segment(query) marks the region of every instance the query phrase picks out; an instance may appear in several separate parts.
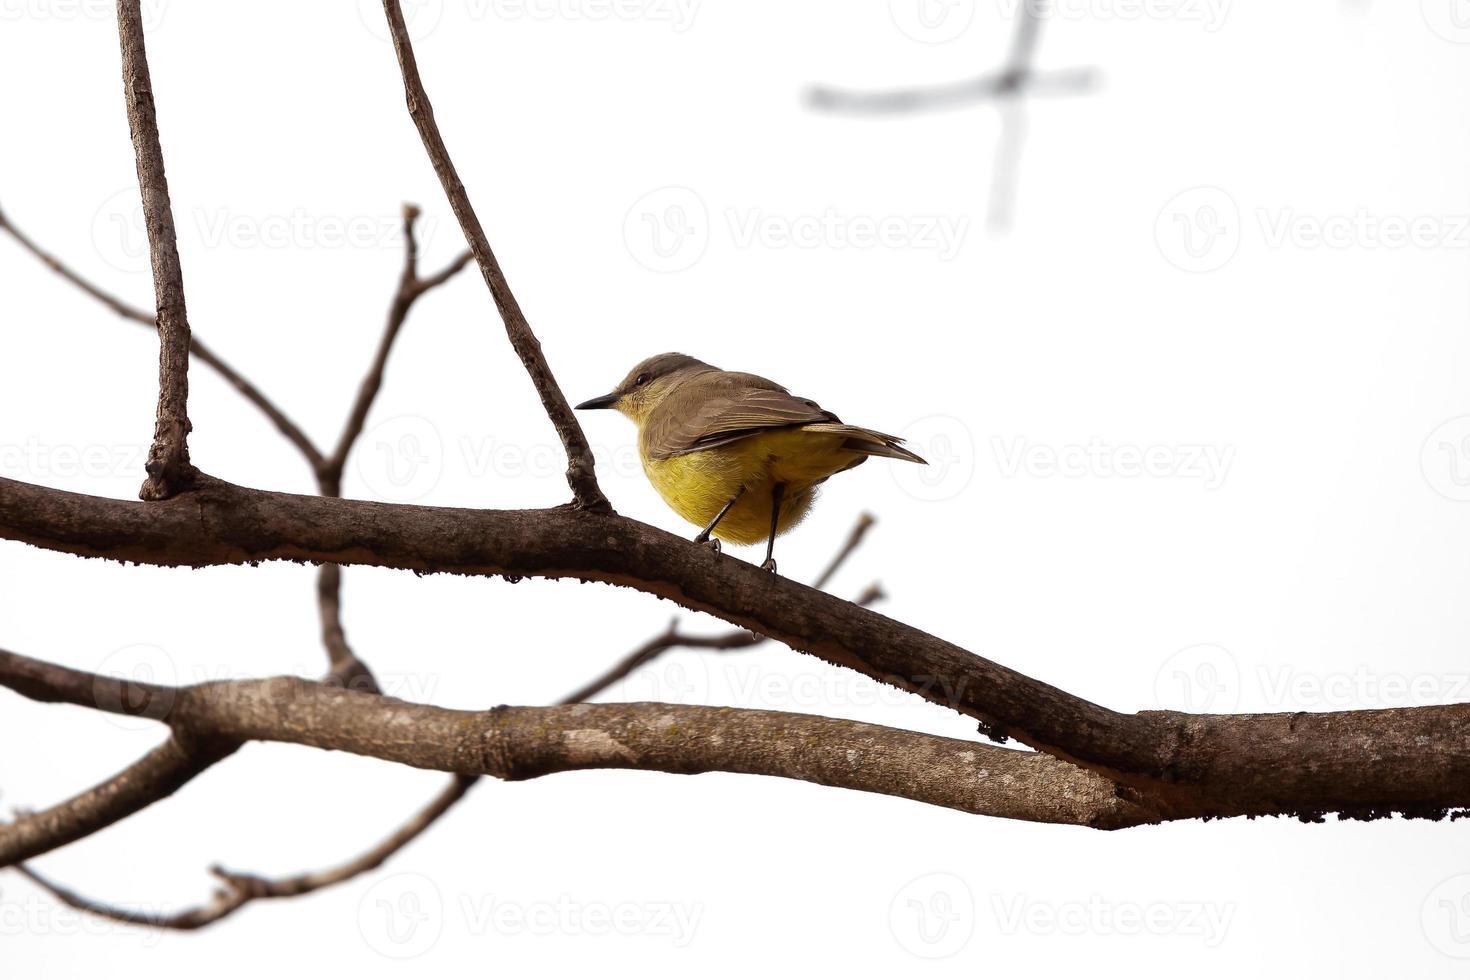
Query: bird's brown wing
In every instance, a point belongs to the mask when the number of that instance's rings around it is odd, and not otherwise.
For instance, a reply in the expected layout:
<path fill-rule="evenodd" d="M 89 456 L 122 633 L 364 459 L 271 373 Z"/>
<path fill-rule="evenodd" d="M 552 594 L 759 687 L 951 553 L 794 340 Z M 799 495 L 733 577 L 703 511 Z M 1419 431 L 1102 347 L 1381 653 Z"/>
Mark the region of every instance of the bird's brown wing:
<path fill-rule="evenodd" d="M 728 444 L 768 429 L 841 421 L 832 413 L 824 410 L 814 401 L 792 395 L 779 385 L 758 376 L 731 372 L 699 375 L 667 396 L 647 421 L 644 435 L 645 451 L 654 459 L 669 458 Z"/>

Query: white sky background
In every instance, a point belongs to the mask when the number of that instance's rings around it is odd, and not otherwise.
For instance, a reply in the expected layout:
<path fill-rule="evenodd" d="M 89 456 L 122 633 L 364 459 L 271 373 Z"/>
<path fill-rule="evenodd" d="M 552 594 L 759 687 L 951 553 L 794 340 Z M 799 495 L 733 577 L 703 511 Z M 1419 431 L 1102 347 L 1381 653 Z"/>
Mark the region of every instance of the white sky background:
<path fill-rule="evenodd" d="M 847 595 L 880 578 L 888 614 L 1115 709 L 1313 710 L 1466 700 L 1470 638 L 1470 292 L 1468 285 L 1470 14 L 1446 0 L 1393 4 L 1069 3 L 1041 37 L 1042 68 L 1097 67 L 1100 90 L 1031 103 L 1012 229 L 995 233 L 985 222 L 1000 117 L 989 104 L 888 120 L 815 115 L 799 99 L 814 81 L 868 88 L 958 80 L 995 66 L 1008 46 L 1010 4 L 957 2 L 926 36 L 907 0 L 636 3 L 600 19 L 581 7 L 435 1 L 417 12 L 418 55 L 448 143 L 513 286 L 571 400 L 605 392 L 640 357 L 671 348 L 772 376 L 857 423 L 909 433 L 935 462 L 927 481 L 880 460 L 833 481 L 810 520 L 778 546 L 782 573 L 810 579 L 866 507 L 881 521 L 832 588 Z M 456 973 L 745 976 L 753 967 L 814 965 L 855 976 L 1104 975 L 1461 975 L 1470 945 L 1469 860 L 1465 824 L 1232 821 L 1100 833 L 976 818 L 915 803 L 769 779 L 603 772 L 482 786 L 440 826 L 378 873 L 301 900 L 257 904 L 201 935 L 166 935 L 79 919 L 12 874 L 0 876 L 0 961 L 6 975 L 334 973 L 369 978 L 448 968 Z M 423 205 L 426 269 L 451 259 L 462 241 L 412 128 L 376 4 L 198 3 L 150 3 L 150 55 L 194 330 L 281 403 L 320 443 L 332 442 L 374 347 L 398 270 L 400 201 Z M 252 745 L 166 802 L 35 866 L 96 896 L 156 910 L 205 900 L 211 863 L 272 875 L 337 863 L 374 842 L 438 790 L 445 777 L 304 749 Z M 288 565 L 192 572 L 122 567 L 0 543 L 0 646 L 81 667 L 191 680 L 321 671 L 311 569 Z M 149 304 L 111 6 L 0 0 L 0 202 L 16 223 L 108 289 Z M 348 638 L 395 694 L 460 707 L 546 703 L 578 685 L 668 622 L 669 605 L 607 586 L 429 577 L 354 568 L 344 574 Z M 553 436 L 474 271 L 420 302 L 404 332 L 346 484 L 349 496 L 486 507 L 554 505 L 566 498 Z M 0 239 L 0 475 L 105 496 L 135 495 L 155 400 L 156 342 L 58 280 Z M 776 647 L 718 660 L 682 652 L 630 680 L 618 696 L 812 711 L 973 738 L 972 722 Z M 0 806 L 45 807 L 125 765 L 159 740 L 160 730 L 0 695 Z M 251 486 L 311 492 L 306 467 L 266 422 L 204 366 L 191 374 L 194 460 L 209 473 Z M 604 488 L 622 513 L 689 534 L 631 465 L 632 427 L 610 413 L 586 418 Z M 694 230 L 666 259 L 653 252 L 648 219 L 679 227 Z M 876 220 L 898 237 L 874 246 L 860 236 Z M 1418 241 L 1394 245 L 1395 229 L 1417 219 Z M 1119 473 L 1154 446 L 1150 473 Z"/>

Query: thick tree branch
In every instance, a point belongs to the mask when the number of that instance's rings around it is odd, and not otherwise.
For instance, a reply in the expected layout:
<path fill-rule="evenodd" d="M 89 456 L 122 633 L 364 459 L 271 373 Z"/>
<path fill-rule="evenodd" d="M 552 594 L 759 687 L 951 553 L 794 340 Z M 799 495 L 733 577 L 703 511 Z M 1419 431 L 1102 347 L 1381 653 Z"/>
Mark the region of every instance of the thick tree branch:
<path fill-rule="evenodd" d="M 545 358 L 538 341 L 510 289 L 441 136 L 421 78 L 398 0 L 384 0 L 384 8 L 402 74 L 408 110 L 501 316 L 512 345 L 533 382 L 543 406 L 564 447 L 569 462 L 566 476 L 576 507 L 604 512 L 611 509 L 597 482 L 592 452 L 583 432 Z"/>
<path fill-rule="evenodd" d="M 1127 762 L 1167 762 L 1169 723 L 1148 724 L 1111 712 L 973 655 L 963 649 L 836 598 L 624 517 L 568 509 L 497 511 L 404 506 L 250 490 L 202 476 L 187 497 L 153 506 L 87 496 L 0 479 L 0 536 L 75 554 L 162 564 L 199 566 L 280 559 L 509 576 L 573 577 L 630 586 L 716 616 L 1006 728 L 1040 747 L 1074 743 L 1093 760 L 1101 755 Z"/>
<path fill-rule="evenodd" d="M 281 742 L 362 755 L 423 769 L 520 781 L 559 772 L 613 768 L 692 774 L 716 771 L 780 777 L 906 798 L 972 813 L 1115 829 L 1158 818 L 1128 800 L 1129 794 L 1097 775 L 1045 755 L 849 721 L 773 711 L 662 704 L 584 704 L 463 711 L 409 703 L 292 677 L 267 679 L 212 682 L 177 689 L 145 684 L 154 705 L 168 704 L 165 720 L 177 734 L 212 744 L 236 745 L 253 740 Z M 92 698 L 93 674 L 52 682 L 69 669 L 44 664 L 27 670 L 19 693 L 133 716 L 141 712 L 133 703 Z M 29 659 L 9 653 L 0 659 L 0 683 L 10 687 L 11 670 Z M 0 867 L 8 863 L 9 851 L 0 848 Z"/>
<path fill-rule="evenodd" d="M 81 911 L 112 920 L 172 930 L 196 930 L 229 916 L 255 899 L 292 897 L 336 884 L 378 867 L 425 832 L 467 794 L 481 776 L 457 775 L 422 811 L 362 855 L 330 870 L 277 879 L 211 868 L 222 884 L 209 901 L 171 914 L 136 910 L 90 898 L 23 865 L 16 868 L 60 901 Z M 136 706 L 137 713 L 162 720 L 172 702 L 172 692 L 155 686 L 108 680 L 88 673 L 69 671 L 0 651 L 0 675 L 13 690 L 39 701 L 86 702 L 90 690 L 93 699 Z M 560 701 L 563 706 L 591 699 L 661 652 L 665 647 L 634 663 L 624 662 Z M 722 637 L 678 637 L 682 642 L 711 649 L 732 649 L 752 646 L 765 640 L 746 631 L 732 631 Z M 837 555 L 816 582 L 816 588 L 824 585 L 854 550 L 874 520 L 863 513 Z M 877 598 L 879 591 L 871 586 L 858 601 L 860 605 Z M 338 571 L 338 565 L 323 565 L 323 578 Z M 723 645 L 713 642 L 722 639 L 732 641 Z"/>
<path fill-rule="evenodd" d="M 290 419 L 246 379 L 191 336 L 191 352 L 213 368 L 263 412 L 306 457 L 323 492 L 338 496 L 345 460 L 362 428 L 381 383 L 391 345 L 416 299 L 452 279 L 473 257 L 467 250 L 445 267 L 423 279 L 419 275 L 415 226 L 420 210 L 412 205 L 404 205 L 405 260 L 384 337 L 351 412 L 332 459 L 328 460 Z M 229 913 L 251 897 L 283 897 L 343 880 L 335 875 L 365 871 L 413 838 L 466 791 L 476 777 L 457 777 L 446 791 L 418 817 L 383 842 L 390 850 L 374 861 L 377 849 L 333 871 L 275 881 L 221 873 L 235 882 L 207 905 L 169 918 L 173 928 L 196 928 Z M 340 566 L 323 564 L 317 586 L 323 641 L 330 659 L 328 682 L 370 692 L 378 690 L 371 672 L 347 644 L 341 620 Z M 161 769 L 151 754 L 108 782 L 129 787 L 128 805 L 115 810 L 115 816 L 97 815 L 108 823 L 167 795 L 210 763 L 195 757 L 196 771 L 187 771 L 189 753 L 177 745 L 178 768 Z M 84 279 L 14 226 L 0 210 L 0 229 L 53 271 L 119 315 L 156 330 L 156 319 Z M 65 823 L 74 806 L 65 803 L 53 813 L 44 814 L 20 827 L 17 834 L 50 826 L 50 838 L 43 833 L 31 845 L 48 849 L 43 840 L 57 840 L 55 829 Z M 115 698 L 148 700 L 143 691 L 114 689 L 106 679 L 94 678 L 98 695 L 109 690 Z M 114 918 L 163 924 L 158 917 L 115 911 Z M 82 909 L 87 901 L 61 889 L 57 895 Z M 44 887 L 57 887 L 35 875 Z M 418 819 L 426 819 L 423 828 L 415 829 Z M 92 910 L 106 915 L 106 905 Z"/>
<path fill-rule="evenodd" d="M 161 500 L 173 496 L 189 483 L 193 475 L 187 444 L 190 423 L 187 415 L 189 353 L 191 344 L 182 275 L 145 48 L 140 0 L 118 0 L 117 11 L 125 98 L 134 151 L 153 276 L 160 343 L 159 394 L 154 436 L 146 467 L 148 476 L 139 494 L 146 500 Z"/>
<path fill-rule="evenodd" d="M 418 507 L 306 497 L 250 490 L 202 477 L 197 488 L 175 500 L 149 505 L 91 497 L 0 479 L 0 536 L 64 552 L 163 565 L 216 565 L 279 559 L 365 564 L 427 572 L 584 579 L 629 586 L 713 615 L 970 715 L 994 730 L 1136 788 L 1166 817 L 1329 811 L 1368 813 L 1392 809 L 1425 813 L 1470 804 L 1470 705 L 1341 712 L 1219 716 L 1156 712 L 1128 715 L 1103 708 L 900 623 L 627 518 L 563 508 L 512 512 Z"/>
<path fill-rule="evenodd" d="M 604 672 L 582 687 L 568 699 L 573 702 L 585 701 L 668 652 L 677 649 L 696 649 L 720 653 L 746 650 L 767 642 L 768 637 L 746 630 L 734 630 L 711 634 L 690 634 L 680 631 L 676 617 L 664 631 L 646 641 L 607 668 Z M 882 598 L 883 594 L 880 588 L 875 584 L 869 586 L 853 600 L 856 605 L 868 606 Z"/>
<path fill-rule="evenodd" d="M 0 824 L 0 867 L 20 862 L 89 836 L 168 796 L 210 766 L 231 754 L 239 744 L 211 739 L 203 740 L 177 732 L 134 764 L 87 791 L 47 809 L 23 814 L 10 824 Z M 111 678 L 40 661 L 0 650 L 0 676 L 5 686 L 30 699 L 50 703 L 68 703 L 131 716 L 164 720 L 172 709 L 176 690 L 166 686 Z"/>

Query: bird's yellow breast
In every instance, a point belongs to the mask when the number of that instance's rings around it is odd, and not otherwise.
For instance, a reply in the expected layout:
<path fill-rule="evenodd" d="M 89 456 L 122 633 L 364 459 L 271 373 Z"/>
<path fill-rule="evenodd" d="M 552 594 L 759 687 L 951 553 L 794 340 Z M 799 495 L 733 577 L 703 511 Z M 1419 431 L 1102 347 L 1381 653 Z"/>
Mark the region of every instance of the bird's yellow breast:
<path fill-rule="evenodd" d="M 745 492 L 716 528 L 714 536 L 735 544 L 755 544 L 765 539 L 770 530 L 774 485 L 786 484 L 776 531 L 780 535 L 800 522 L 812 505 L 817 484 L 860 459 L 861 455 L 843 448 L 843 436 L 794 427 L 769 430 L 717 447 L 662 459 L 651 458 L 643 438 L 638 445 L 645 474 L 663 499 L 684 519 L 702 528 L 745 486 Z"/>

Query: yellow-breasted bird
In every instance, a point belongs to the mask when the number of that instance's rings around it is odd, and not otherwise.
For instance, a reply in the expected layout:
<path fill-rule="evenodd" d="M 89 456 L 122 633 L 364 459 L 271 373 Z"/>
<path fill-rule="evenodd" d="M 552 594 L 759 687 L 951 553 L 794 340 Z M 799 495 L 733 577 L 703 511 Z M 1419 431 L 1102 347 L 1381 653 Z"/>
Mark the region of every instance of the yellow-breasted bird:
<path fill-rule="evenodd" d="M 640 456 L 645 473 L 659 494 L 680 516 L 703 529 L 694 539 L 718 547 L 718 539 L 742 545 L 768 540 L 765 568 L 774 572 L 774 539 L 798 523 L 811 508 L 818 486 L 832 475 L 861 464 L 871 455 L 925 463 L 895 436 L 846 424 L 812 400 L 795 396 L 778 384 L 756 375 L 724 371 L 686 355 L 666 352 L 640 362 L 611 393 L 577 404 L 576 409 L 616 409 L 637 424 Z"/>

